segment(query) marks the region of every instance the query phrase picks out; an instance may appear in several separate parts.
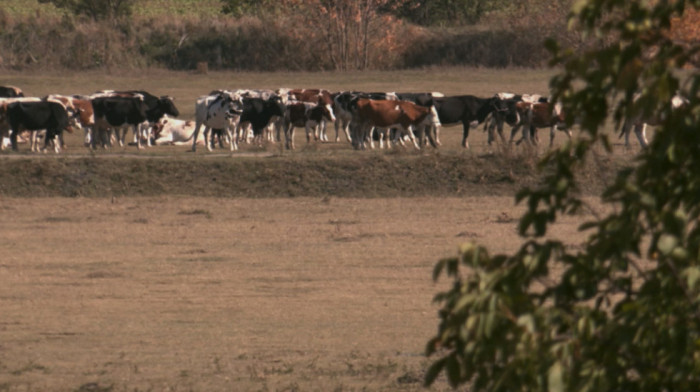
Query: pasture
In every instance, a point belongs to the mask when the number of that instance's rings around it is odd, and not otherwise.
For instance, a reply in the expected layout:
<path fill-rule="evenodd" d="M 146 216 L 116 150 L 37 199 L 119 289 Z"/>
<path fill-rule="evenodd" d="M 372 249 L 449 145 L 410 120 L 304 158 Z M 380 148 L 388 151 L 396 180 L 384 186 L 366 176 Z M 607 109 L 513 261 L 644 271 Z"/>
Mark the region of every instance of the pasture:
<path fill-rule="evenodd" d="M 537 184 L 534 162 L 545 146 L 530 150 L 488 146 L 481 128 L 472 132 L 469 151 L 460 149 L 461 127 L 444 128 L 440 149 L 353 151 L 347 142 L 308 145 L 299 137 L 296 151 L 284 151 L 278 145 L 244 146 L 237 152 L 187 152 L 188 147 L 157 147 L 137 151 L 135 146 L 90 152 L 81 145 L 80 135 L 69 135 L 66 153 L 30 154 L 24 145 L 19 153 L 2 151 L 0 160 L 0 391 L 419 391 L 428 360 L 423 356 L 424 345 L 436 330 L 437 316 L 431 298 L 449 282 L 431 282 L 432 267 L 439 258 L 453 255 L 462 241 L 477 241 L 496 253 L 511 252 L 520 245 L 515 229 L 522 207 L 514 205 L 514 194 L 521 186 Z M 138 89 L 175 97 L 183 119 L 192 119 L 195 98 L 217 88 L 323 87 L 330 90 L 425 91 L 486 96 L 502 91 L 546 94 L 551 70 L 428 69 L 404 72 L 251 74 L 244 72 L 197 74 L 150 70 L 138 75 L 114 73 L 38 74 L 0 73 L 0 84 L 20 86 L 27 95 L 90 93 L 102 89 Z M 616 146 L 613 156 L 601 156 L 583 176 L 585 192 L 593 196 L 621 165 L 629 164 L 634 153 Z M 591 196 L 591 214 L 567 217 L 551 233 L 575 248 L 585 238 L 576 228 L 604 208 Z M 443 380 L 431 390 L 451 390 Z"/>

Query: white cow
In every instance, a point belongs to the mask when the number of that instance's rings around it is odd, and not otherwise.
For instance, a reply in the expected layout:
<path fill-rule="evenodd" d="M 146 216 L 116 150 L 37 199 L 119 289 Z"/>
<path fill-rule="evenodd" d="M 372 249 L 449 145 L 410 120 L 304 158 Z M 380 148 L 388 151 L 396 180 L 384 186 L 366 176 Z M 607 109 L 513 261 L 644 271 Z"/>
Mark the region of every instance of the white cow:
<path fill-rule="evenodd" d="M 197 140 L 200 128 L 204 125 L 204 141 L 208 150 L 212 150 L 211 144 L 209 138 L 209 131 L 212 129 L 223 129 L 229 139 L 231 152 L 238 149 L 236 137 L 234 137 L 234 131 L 239 121 L 242 107 L 242 102 L 240 96 L 227 91 L 214 91 L 209 95 L 200 97 L 196 100 L 195 107 L 195 119 L 196 123 L 192 143 L 192 151 L 196 151 Z"/>
<path fill-rule="evenodd" d="M 189 143 L 194 134 L 195 126 L 195 122 L 177 119 L 164 115 L 156 124 L 154 128 L 155 145 L 184 145 Z"/>

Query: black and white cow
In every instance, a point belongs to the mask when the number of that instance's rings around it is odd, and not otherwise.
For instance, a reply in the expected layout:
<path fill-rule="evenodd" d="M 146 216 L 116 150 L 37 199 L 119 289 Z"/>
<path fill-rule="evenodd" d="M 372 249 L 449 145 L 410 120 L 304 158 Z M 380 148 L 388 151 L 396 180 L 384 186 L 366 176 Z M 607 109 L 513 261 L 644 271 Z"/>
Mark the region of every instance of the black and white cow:
<path fill-rule="evenodd" d="M 461 123 L 463 127 L 462 147 L 469 148 L 468 139 L 470 128 L 475 127 L 484 122 L 489 115 L 494 112 L 502 112 L 509 118 L 514 120 L 517 115 L 514 107 L 511 109 L 505 101 L 497 97 L 481 98 L 471 95 L 463 95 L 459 96 L 454 96 L 434 98 L 435 105 L 441 125 L 455 125 Z"/>
<path fill-rule="evenodd" d="M 285 114 L 285 106 L 281 97 L 274 95 L 267 99 L 259 98 L 243 98 L 243 103 L 242 112 L 240 117 L 239 126 L 246 124 L 250 124 L 252 128 L 254 140 L 257 144 L 262 144 L 263 136 L 263 131 L 273 119 L 284 118 Z"/>
<path fill-rule="evenodd" d="M 57 153 L 60 145 L 55 139 L 62 136 L 62 132 L 69 126 L 69 121 L 70 117 L 64 105 L 60 101 L 50 100 L 28 101 L 16 101 L 0 106 L 0 116 L 6 116 L 9 122 L 11 129 L 10 139 L 13 150 L 17 151 L 17 139 L 19 134 L 26 130 L 33 131 L 46 130 L 44 148 L 48 147 L 49 143 L 53 143 Z"/>
<path fill-rule="evenodd" d="M 96 96 L 100 96 L 107 97 L 111 96 L 126 97 L 142 97 L 144 103 L 146 108 L 147 123 L 142 124 L 134 135 L 135 142 L 140 149 L 140 140 L 136 140 L 143 138 L 147 140 L 147 146 L 151 146 L 152 129 L 165 114 L 174 117 L 179 116 L 179 112 L 172 98 L 168 96 L 156 96 L 146 91 L 140 90 L 135 90 L 117 91 L 107 90 L 96 93 Z M 123 133 L 120 137 L 118 134 L 119 143 L 123 146 L 125 137 Z"/>
<path fill-rule="evenodd" d="M 148 121 L 146 112 L 147 107 L 142 97 L 137 96 L 133 97 L 123 96 L 109 96 L 105 97 L 92 98 L 92 103 L 95 121 L 94 130 L 91 140 L 93 150 L 99 141 L 103 147 L 111 145 L 110 129 L 116 130 L 118 136 L 118 131 L 123 128 L 131 127 L 135 135 L 140 135 L 139 129 Z M 137 137 L 137 146 L 141 149 L 141 136 Z M 121 139 L 119 143 L 124 143 Z"/>
<path fill-rule="evenodd" d="M 196 101 L 195 106 L 195 128 L 192 143 L 192 152 L 196 151 L 197 141 L 199 133 L 201 127 L 204 126 L 203 134 L 206 147 L 210 152 L 212 149 L 212 144 L 209 139 L 209 131 L 212 129 L 224 130 L 229 140 L 231 151 L 238 149 L 237 142 L 233 134 L 242 113 L 242 101 L 241 97 L 228 91 L 222 90 L 215 90 L 208 95 L 199 97 Z"/>

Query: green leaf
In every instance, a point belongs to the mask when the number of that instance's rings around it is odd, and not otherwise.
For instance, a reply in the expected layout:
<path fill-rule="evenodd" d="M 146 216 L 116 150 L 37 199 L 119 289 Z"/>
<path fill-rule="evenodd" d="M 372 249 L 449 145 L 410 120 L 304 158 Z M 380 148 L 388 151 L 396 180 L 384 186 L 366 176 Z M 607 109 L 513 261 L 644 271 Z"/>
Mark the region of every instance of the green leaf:
<path fill-rule="evenodd" d="M 565 390 L 564 374 L 563 367 L 559 361 L 557 361 L 549 368 L 548 373 L 548 390 L 551 392 L 564 392 Z"/>
<path fill-rule="evenodd" d="M 425 376 L 423 386 L 427 387 L 431 386 L 439 375 L 445 366 L 447 362 L 447 358 L 442 358 L 432 364 L 428 369 Z"/>
<path fill-rule="evenodd" d="M 687 285 L 689 289 L 693 290 L 697 289 L 697 284 L 700 279 L 700 267 L 694 266 L 685 269 L 684 274 L 686 277 Z"/>
<path fill-rule="evenodd" d="M 659 238 L 657 242 L 657 248 L 662 254 L 667 256 L 671 254 L 671 253 L 675 248 L 678 244 L 678 239 L 674 235 L 668 234 L 662 234 Z"/>
<path fill-rule="evenodd" d="M 535 333 L 535 319 L 533 315 L 531 314 L 525 314 L 518 317 L 517 321 L 517 325 L 518 325 L 525 328 L 528 333 Z"/>
<path fill-rule="evenodd" d="M 455 388 L 460 384 L 461 380 L 460 373 L 461 375 L 460 365 L 458 360 L 455 355 L 451 355 L 447 357 L 446 369 L 449 385 Z"/>

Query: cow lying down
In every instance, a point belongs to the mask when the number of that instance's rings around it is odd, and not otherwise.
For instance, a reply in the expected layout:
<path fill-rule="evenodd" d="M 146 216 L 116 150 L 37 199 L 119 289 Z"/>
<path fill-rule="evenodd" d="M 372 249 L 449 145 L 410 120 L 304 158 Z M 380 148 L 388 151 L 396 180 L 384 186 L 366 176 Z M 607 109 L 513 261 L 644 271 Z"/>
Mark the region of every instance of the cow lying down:
<path fill-rule="evenodd" d="M 195 122 L 177 119 L 164 115 L 156 124 L 153 130 L 153 133 L 156 145 L 184 145 L 190 143 L 194 134 L 195 126 Z M 198 144 L 204 145 L 204 139 L 198 140 Z"/>

